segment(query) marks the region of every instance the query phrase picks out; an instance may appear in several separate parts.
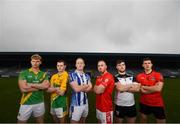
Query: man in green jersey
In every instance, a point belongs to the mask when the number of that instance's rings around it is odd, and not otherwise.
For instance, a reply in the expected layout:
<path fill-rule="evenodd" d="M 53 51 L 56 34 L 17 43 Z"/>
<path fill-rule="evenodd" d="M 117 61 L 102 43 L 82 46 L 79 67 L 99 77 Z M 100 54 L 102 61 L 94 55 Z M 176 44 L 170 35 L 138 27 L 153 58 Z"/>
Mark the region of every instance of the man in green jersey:
<path fill-rule="evenodd" d="M 44 101 L 43 90 L 47 89 L 50 85 L 49 83 L 47 74 L 39 69 L 39 67 L 41 63 L 41 56 L 37 54 L 35 54 L 31 56 L 31 68 L 23 71 L 20 73 L 18 82 L 20 90 L 22 93 L 22 97 L 21 99 L 19 112 L 17 117 L 18 121 L 18 123 L 26 123 L 27 121 L 30 117 L 32 115 L 36 118 L 36 122 L 39 123 L 43 123 L 44 116 L 45 110 L 44 105 Z"/>

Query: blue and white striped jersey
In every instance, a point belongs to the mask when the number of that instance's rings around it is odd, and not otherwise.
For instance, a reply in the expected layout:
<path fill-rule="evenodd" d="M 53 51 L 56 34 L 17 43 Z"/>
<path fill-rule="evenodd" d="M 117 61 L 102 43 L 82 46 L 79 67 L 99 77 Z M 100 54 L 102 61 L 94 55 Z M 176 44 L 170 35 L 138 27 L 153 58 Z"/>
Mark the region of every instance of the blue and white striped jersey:
<path fill-rule="evenodd" d="M 79 106 L 83 105 L 88 104 L 88 102 L 87 93 L 83 92 L 78 92 L 72 91 L 71 102 L 71 106 Z M 77 85 L 89 84 L 87 83 L 92 81 L 90 81 L 90 77 L 89 75 L 85 73 L 81 74 L 77 71 L 75 69 L 75 71 L 70 73 L 70 83 L 76 82 L 79 84 Z"/>

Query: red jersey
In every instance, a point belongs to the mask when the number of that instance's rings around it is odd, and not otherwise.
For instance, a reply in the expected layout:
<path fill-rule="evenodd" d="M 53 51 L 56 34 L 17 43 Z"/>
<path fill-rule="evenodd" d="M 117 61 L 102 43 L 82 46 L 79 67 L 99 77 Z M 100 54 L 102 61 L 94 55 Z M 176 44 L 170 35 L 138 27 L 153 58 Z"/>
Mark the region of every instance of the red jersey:
<path fill-rule="evenodd" d="M 108 112 L 113 110 L 112 100 L 112 96 L 114 85 L 114 79 L 112 75 L 108 72 L 106 72 L 106 73 L 102 75 L 97 77 L 96 82 L 96 84 L 97 86 L 101 84 L 102 85 L 105 87 L 105 91 L 101 94 L 96 94 L 96 109 L 97 109 L 103 112 Z"/>
<path fill-rule="evenodd" d="M 164 80 L 162 75 L 160 73 L 153 71 L 149 74 L 144 73 L 146 72 L 141 73 L 137 76 L 137 80 L 140 84 L 141 82 L 141 85 L 148 86 L 154 86 L 157 82 L 161 81 L 162 83 L 163 81 Z M 163 99 L 161 95 L 161 92 L 156 92 L 149 94 L 145 94 L 141 93 L 140 99 L 140 103 L 150 106 L 160 106 L 158 107 L 164 106 Z"/>

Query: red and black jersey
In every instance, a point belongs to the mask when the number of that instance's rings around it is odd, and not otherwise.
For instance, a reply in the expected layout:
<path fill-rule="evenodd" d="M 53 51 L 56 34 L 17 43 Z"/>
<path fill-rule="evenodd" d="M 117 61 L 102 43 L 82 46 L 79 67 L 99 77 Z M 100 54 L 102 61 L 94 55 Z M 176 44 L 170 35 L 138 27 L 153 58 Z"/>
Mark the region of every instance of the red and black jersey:
<path fill-rule="evenodd" d="M 153 71 L 149 74 L 147 74 L 144 72 L 137 75 L 137 80 L 140 84 L 141 82 L 141 85 L 148 86 L 152 86 L 156 85 L 156 83 L 160 81 L 163 82 L 164 80 L 162 75 L 160 75 L 162 74 L 155 71 Z M 163 98 L 162 97 L 161 92 L 156 92 L 149 94 L 145 94 L 141 93 L 140 102 L 141 103 L 142 103 L 149 106 L 164 106 Z"/>

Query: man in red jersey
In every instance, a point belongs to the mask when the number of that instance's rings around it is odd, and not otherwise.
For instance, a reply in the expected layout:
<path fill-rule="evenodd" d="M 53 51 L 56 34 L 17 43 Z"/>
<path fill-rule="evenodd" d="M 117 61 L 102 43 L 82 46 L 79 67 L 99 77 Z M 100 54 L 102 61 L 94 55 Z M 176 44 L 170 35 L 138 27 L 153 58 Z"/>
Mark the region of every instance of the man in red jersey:
<path fill-rule="evenodd" d="M 142 65 L 145 71 L 137 75 L 137 80 L 140 84 L 141 82 L 141 89 L 140 106 L 140 122 L 147 122 L 147 115 L 151 114 L 152 113 L 156 118 L 156 122 L 159 123 L 164 123 L 166 122 L 166 118 L 165 113 L 163 99 L 161 95 L 161 93 L 163 86 L 163 76 L 159 73 L 153 70 L 152 69 L 153 63 L 152 65 L 152 60 L 149 58 L 145 58 L 143 59 L 143 63 Z"/>
<path fill-rule="evenodd" d="M 97 77 L 95 86 L 94 87 L 94 91 L 96 94 L 96 116 L 98 120 L 99 123 L 112 123 L 113 121 L 113 109 L 112 98 L 112 94 L 114 86 L 114 79 L 112 75 L 108 72 L 107 71 L 107 66 L 105 61 L 104 60 L 100 60 L 99 62 L 98 60 L 98 71 L 99 71 L 101 75 Z"/>

